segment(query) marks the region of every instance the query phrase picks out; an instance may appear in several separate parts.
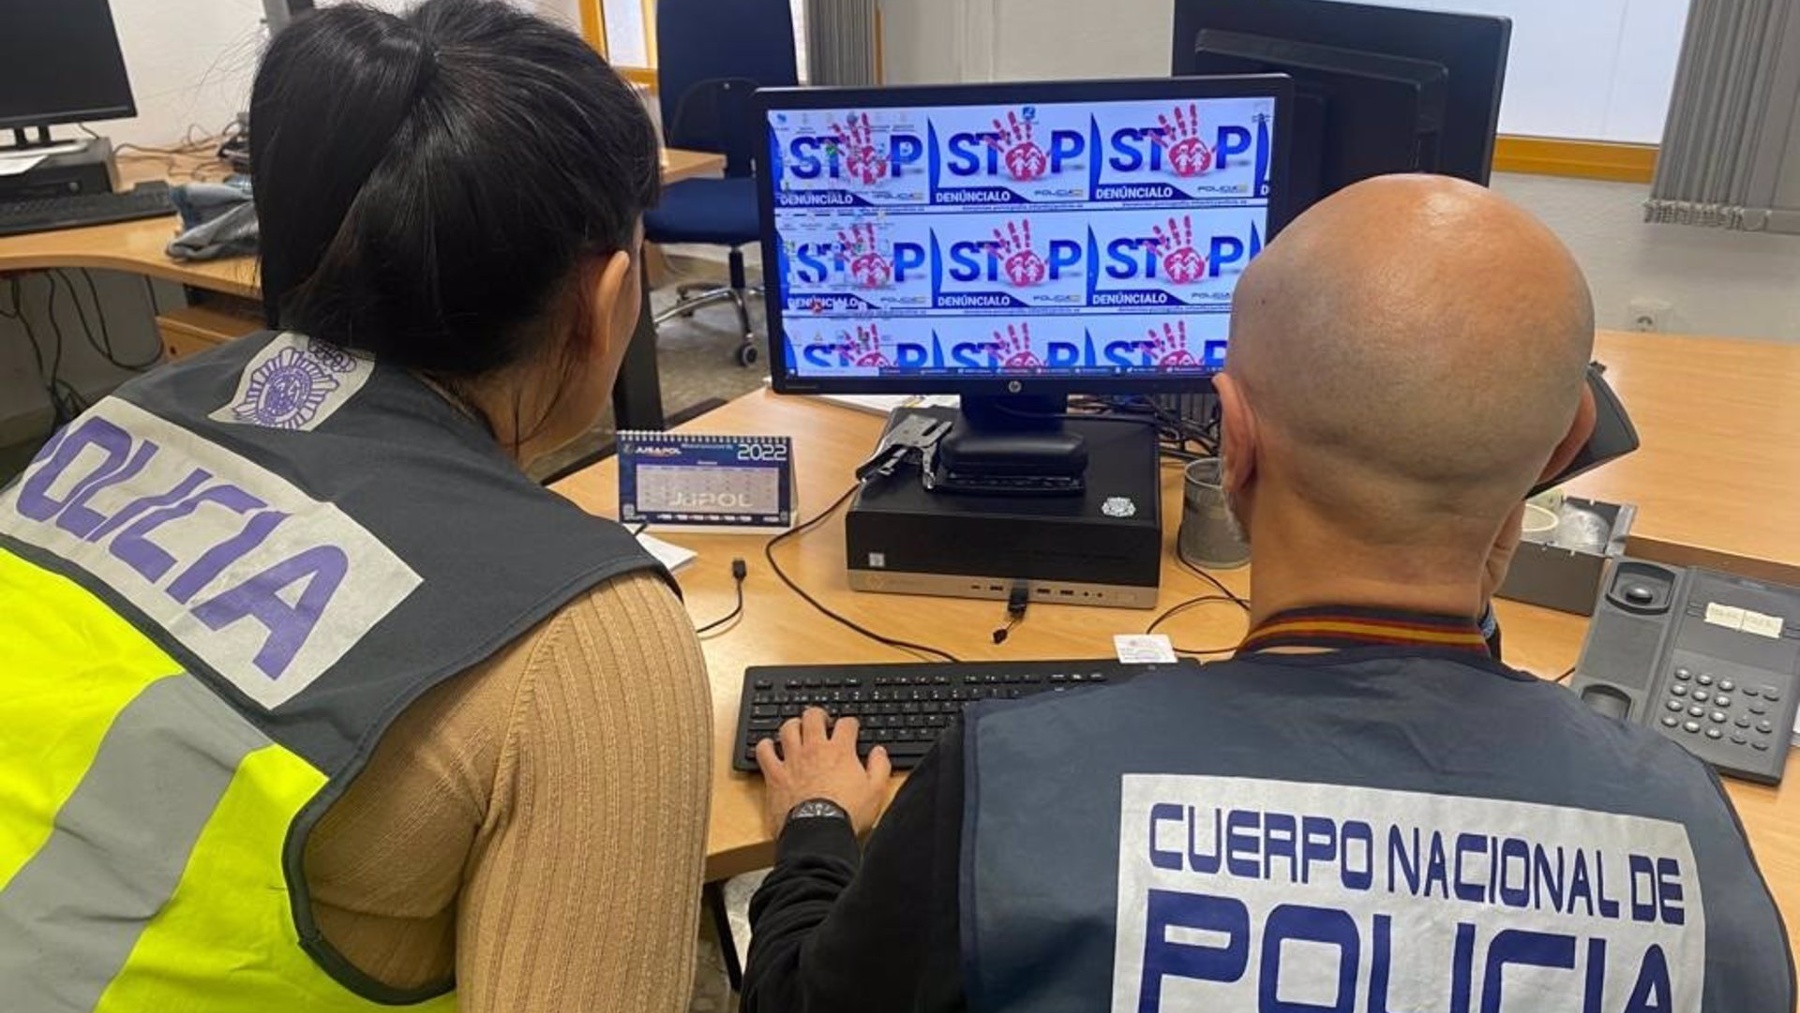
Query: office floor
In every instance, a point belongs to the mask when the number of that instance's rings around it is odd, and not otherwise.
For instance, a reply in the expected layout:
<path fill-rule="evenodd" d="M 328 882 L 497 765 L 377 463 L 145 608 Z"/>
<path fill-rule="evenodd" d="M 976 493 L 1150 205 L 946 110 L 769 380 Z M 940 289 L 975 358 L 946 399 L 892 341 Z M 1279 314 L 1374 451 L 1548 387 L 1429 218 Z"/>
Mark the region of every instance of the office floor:
<path fill-rule="evenodd" d="M 703 910 L 696 966 L 695 984 L 688 1013 L 733 1013 L 737 1008 L 737 997 L 730 992 L 721 949 L 710 915 Z M 734 942 L 742 960 L 750 939 L 747 910 L 750 898 L 767 872 L 745 874 L 726 883 L 725 894 Z"/>

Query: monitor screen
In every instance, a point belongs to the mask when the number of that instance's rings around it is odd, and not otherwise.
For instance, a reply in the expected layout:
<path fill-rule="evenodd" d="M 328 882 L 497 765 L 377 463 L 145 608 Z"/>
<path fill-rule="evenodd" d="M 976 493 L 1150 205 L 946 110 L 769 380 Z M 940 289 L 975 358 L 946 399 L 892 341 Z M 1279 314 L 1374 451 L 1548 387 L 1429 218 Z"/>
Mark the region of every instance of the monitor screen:
<path fill-rule="evenodd" d="M 108 0 L 0 0 L 0 128 L 120 118 L 137 115 Z"/>
<path fill-rule="evenodd" d="M 763 247 L 776 389 L 915 392 L 1126 392 L 1176 388 L 1220 370 L 1226 356 L 1230 303 L 1236 280 L 1281 223 L 1282 121 L 1288 100 L 1285 77 L 767 93 Z"/>

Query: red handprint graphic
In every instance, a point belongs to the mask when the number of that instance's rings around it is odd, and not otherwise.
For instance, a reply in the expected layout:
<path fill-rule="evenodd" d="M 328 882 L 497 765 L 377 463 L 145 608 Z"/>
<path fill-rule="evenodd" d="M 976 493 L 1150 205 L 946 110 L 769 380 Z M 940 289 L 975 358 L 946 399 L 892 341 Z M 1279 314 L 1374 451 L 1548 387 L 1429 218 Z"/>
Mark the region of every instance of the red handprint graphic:
<path fill-rule="evenodd" d="M 1157 253 L 1160 259 L 1164 275 L 1170 283 L 1183 284 L 1197 281 L 1206 275 L 1207 267 L 1205 258 L 1193 245 L 1193 229 L 1190 216 L 1170 217 L 1166 229 L 1161 225 L 1153 227 Z"/>
<path fill-rule="evenodd" d="M 1155 135 L 1155 142 L 1166 151 L 1169 168 L 1177 177 L 1192 177 L 1207 172 L 1213 166 L 1214 152 L 1199 136 L 1200 122 L 1195 104 L 1190 103 L 1185 111 L 1177 104 L 1171 115 L 1158 115 L 1158 122 L 1162 133 Z"/>
<path fill-rule="evenodd" d="M 1192 367 L 1200 364 L 1189 348 L 1185 321 L 1177 321 L 1173 324 L 1164 321 L 1160 333 L 1153 326 L 1147 334 L 1152 344 L 1152 356 L 1159 367 Z"/>
<path fill-rule="evenodd" d="M 1004 229 L 993 229 L 994 242 L 990 245 L 993 252 L 1002 258 L 1001 267 L 1009 283 L 1017 288 L 1040 284 L 1046 279 L 1048 271 L 1046 261 L 1032 248 L 1031 227 L 1029 219 L 1023 219 L 1017 222 L 1007 222 Z"/>
<path fill-rule="evenodd" d="M 1021 323 L 1016 325 L 1008 324 L 1004 332 L 996 330 L 993 335 L 996 352 L 1004 369 L 1030 369 L 1042 367 L 1042 361 L 1031 347 L 1029 323 Z"/>
<path fill-rule="evenodd" d="M 839 151 L 844 169 L 855 179 L 866 185 L 872 185 L 882 180 L 888 174 L 889 158 L 876 146 L 872 122 L 867 112 L 861 114 L 851 113 L 843 124 L 833 122 L 830 127 L 838 136 Z"/>
<path fill-rule="evenodd" d="M 872 324 L 867 327 L 857 325 L 854 335 L 847 331 L 839 334 L 839 350 L 849 358 L 851 365 L 862 368 L 880 368 L 892 366 L 881 344 L 881 336 L 877 326 Z"/>
<path fill-rule="evenodd" d="M 1031 113 L 1028 109 L 1025 118 L 1008 111 L 1006 124 L 997 119 L 992 122 L 998 137 L 988 140 L 989 146 L 1001 152 L 1005 166 L 1012 179 L 1023 182 L 1039 179 L 1047 173 L 1049 166 L 1048 156 L 1033 138 L 1034 130 Z"/>
<path fill-rule="evenodd" d="M 877 246 L 874 225 L 861 224 L 852 226 L 848 231 L 838 231 L 837 237 L 846 258 L 850 277 L 857 286 L 864 288 L 877 288 L 889 285 L 893 279 L 893 267 L 891 261 L 881 254 Z"/>

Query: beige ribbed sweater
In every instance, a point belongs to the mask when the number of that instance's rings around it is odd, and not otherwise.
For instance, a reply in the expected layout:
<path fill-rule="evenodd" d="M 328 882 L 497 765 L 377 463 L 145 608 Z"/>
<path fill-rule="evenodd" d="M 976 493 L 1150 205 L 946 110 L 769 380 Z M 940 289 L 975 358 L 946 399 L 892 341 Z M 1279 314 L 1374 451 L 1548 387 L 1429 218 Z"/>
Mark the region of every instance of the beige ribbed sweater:
<path fill-rule="evenodd" d="M 315 827 L 306 851 L 306 874 L 322 933 L 353 963 L 383 983 L 406 988 L 444 980 L 454 972 L 462 1013 L 531 1013 L 682 1010 L 691 990 L 710 778 L 710 696 L 702 657 L 687 613 L 659 578 L 640 574 L 615 579 L 579 598 L 482 665 L 432 690 L 407 710 L 388 731 L 365 770 Z"/>

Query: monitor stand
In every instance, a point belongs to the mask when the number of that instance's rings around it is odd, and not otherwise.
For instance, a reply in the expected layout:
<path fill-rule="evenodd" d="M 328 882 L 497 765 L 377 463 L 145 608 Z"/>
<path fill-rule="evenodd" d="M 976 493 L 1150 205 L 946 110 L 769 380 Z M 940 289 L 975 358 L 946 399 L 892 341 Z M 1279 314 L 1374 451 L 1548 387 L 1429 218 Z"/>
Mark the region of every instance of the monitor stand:
<path fill-rule="evenodd" d="M 76 153 L 86 150 L 90 142 L 85 139 L 66 141 L 53 140 L 48 126 L 41 125 L 34 128 L 16 127 L 12 129 L 13 144 L 0 144 L 0 158 L 12 155 L 29 155 L 46 156 Z"/>
<path fill-rule="evenodd" d="M 1007 495 L 1080 495 L 1084 489 L 1088 460 L 1087 440 L 1064 424 L 1067 410 L 1066 396 L 977 396 L 965 395 L 950 432 L 938 443 L 927 487 L 936 492 Z"/>

